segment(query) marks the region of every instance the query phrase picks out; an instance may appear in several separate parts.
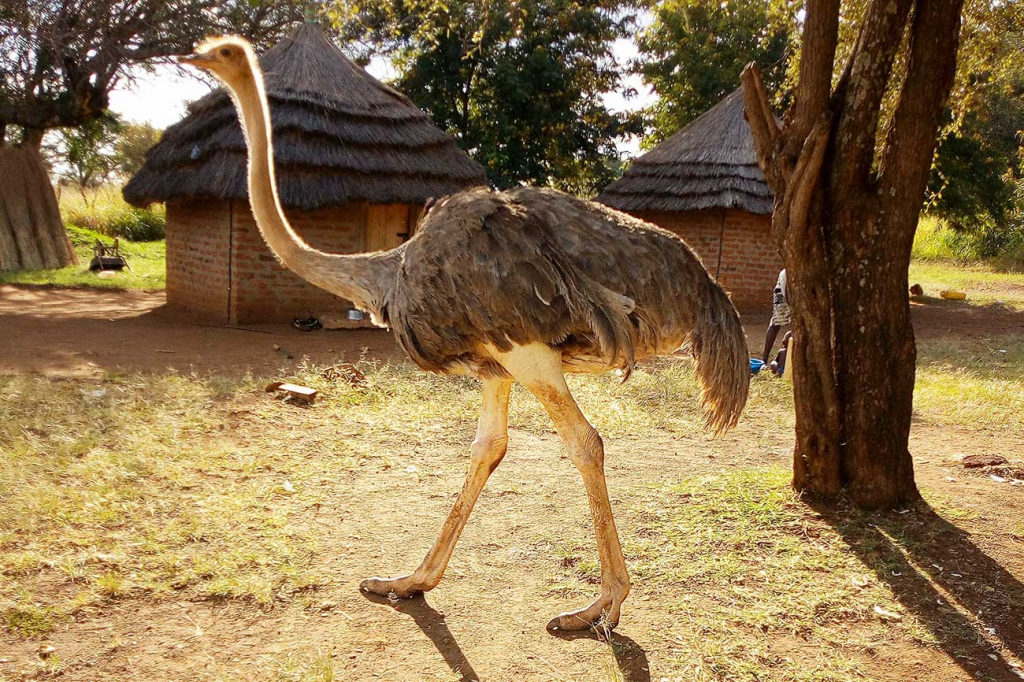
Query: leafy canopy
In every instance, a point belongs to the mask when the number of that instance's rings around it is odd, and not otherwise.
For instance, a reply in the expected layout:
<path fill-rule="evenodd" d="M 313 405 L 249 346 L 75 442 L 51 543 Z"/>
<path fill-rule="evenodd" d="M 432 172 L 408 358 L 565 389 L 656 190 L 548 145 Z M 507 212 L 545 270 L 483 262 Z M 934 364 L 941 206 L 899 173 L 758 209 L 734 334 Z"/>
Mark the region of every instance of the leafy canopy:
<path fill-rule="evenodd" d="M 458 140 L 459 145 L 487 169 L 490 180 L 501 189 L 527 183 L 547 185 L 584 195 L 595 193 L 614 177 L 618 161 L 614 138 L 630 130 L 626 117 L 610 112 L 600 95 L 618 89 L 621 73 L 612 52 L 613 41 L 628 36 L 634 21 L 634 1 L 619 0 L 344 0 L 335 5 L 335 19 L 343 34 L 362 46 L 362 60 L 379 55 L 390 57 L 399 74 L 394 84 Z"/>
<path fill-rule="evenodd" d="M 39 141 L 42 131 L 56 127 L 78 126 L 105 115 L 110 91 L 129 74 L 129 66 L 190 51 L 193 45 L 207 34 L 229 32 L 242 34 L 261 48 L 278 39 L 287 28 L 302 20 L 307 3 L 296 0 L 5 0 L 0 6 L 0 144 L 9 125 L 18 126 Z"/>
<path fill-rule="evenodd" d="M 650 131 L 644 144 L 652 145 L 675 132 L 706 111 L 739 86 L 739 76 L 744 66 L 753 61 L 760 65 L 768 92 L 783 92 L 793 42 L 797 40 L 796 15 L 799 4 L 780 0 L 663 0 L 654 6 L 652 23 L 638 38 L 639 57 L 633 65 L 634 72 L 639 74 L 658 96 L 658 101 L 643 112 Z"/>

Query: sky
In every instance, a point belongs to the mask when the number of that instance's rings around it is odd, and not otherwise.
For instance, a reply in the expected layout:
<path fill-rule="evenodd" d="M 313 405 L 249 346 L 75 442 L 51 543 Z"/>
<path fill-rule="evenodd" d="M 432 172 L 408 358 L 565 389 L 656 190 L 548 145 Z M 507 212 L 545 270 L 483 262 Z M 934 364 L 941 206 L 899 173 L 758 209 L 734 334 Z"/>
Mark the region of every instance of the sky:
<path fill-rule="evenodd" d="M 180 120 L 185 116 L 187 103 L 196 100 L 210 91 L 211 85 L 196 78 L 184 75 L 173 66 L 158 66 L 151 74 L 138 69 L 134 72 L 132 82 L 125 82 L 110 94 L 110 109 L 127 120 L 139 123 L 148 123 L 162 129 Z M 622 89 L 636 88 L 638 97 L 627 99 L 619 92 L 606 93 L 603 98 L 607 106 L 614 112 L 632 111 L 648 106 L 656 97 L 637 75 L 630 75 L 623 79 Z M 615 42 L 613 48 L 615 56 L 621 65 L 636 57 L 637 50 L 633 40 L 623 39 Z M 371 63 L 366 70 L 379 79 L 386 80 L 396 77 L 396 72 L 387 60 L 377 57 Z M 618 146 L 620 154 L 634 157 L 639 151 L 639 139 L 633 138 L 619 141 Z"/>

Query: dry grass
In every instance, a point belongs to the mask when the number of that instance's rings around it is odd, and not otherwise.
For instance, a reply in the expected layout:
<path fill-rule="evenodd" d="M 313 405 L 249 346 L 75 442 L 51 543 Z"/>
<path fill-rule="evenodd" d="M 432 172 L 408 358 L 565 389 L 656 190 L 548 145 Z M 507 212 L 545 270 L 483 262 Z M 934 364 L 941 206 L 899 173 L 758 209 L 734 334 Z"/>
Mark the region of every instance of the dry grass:
<path fill-rule="evenodd" d="M 20 638 L 43 635 L 76 615 L 124 598 L 226 598 L 251 602 L 257 608 L 306 599 L 306 592 L 326 583 L 318 555 L 316 519 L 320 505 L 328 503 L 339 478 L 366 464 L 387 469 L 389 453 L 429 446 L 463 449 L 474 431 L 480 393 L 475 381 L 422 374 L 407 364 L 361 365 L 368 380 L 359 386 L 323 378 L 319 368 L 303 365 L 292 378 L 321 390 L 322 398 L 314 407 L 283 407 L 263 393 L 257 379 L 225 381 L 176 374 L 111 376 L 101 383 L 21 377 L 0 380 L 0 624 Z M 664 601 L 673 618 L 671 667 L 687 680 L 861 680 L 865 660 L 890 642 L 950 646 L 975 635 L 975 628 L 960 625 L 941 632 L 903 607 L 881 576 L 906 560 L 890 551 L 867 556 L 856 539 L 879 533 L 900 548 L 918 541 L 899 529 L 906 516 L 880 528 L 867 518 L 851 514 L 846 527 L 830 522 L 799 501 L 788 488 L 788 470 L 756 467 L 691 478 L 682 483 L 622 490 L 621 512 L 636 526 L 626 537 L 626 552 L 638 590 L 632 598 Z M 929 343 L 922 347 L 916 417 L 931 423 L 1000 428 L 1020 426 L 1024 345 L 1019 337 L 994 341 L 1006 354 L 982 347 Z M 572 377 L 573 390 L 597 427 L 609 437 L 699 434 L 696 388 L 688 362 L 672 359 L 640 368 L 626 385 L 611 377 Z M 791 428 L 791 388 L 784 380 L 755 379 L 744 428 L 776 434 Z M 555 544 L 559 565 L 550 590 L 567 595 L 591 595 L 600 572 L 589 545 Z M 329 653 L 277 658 L 268 664 L 279 680 L 327 681 L 342 677 Z M 511 423 L 533 433 L 550 433 L 550 423 L 535 400 L 516 390 Z M 947 518 L 960 518 L 961 511 L 932 499 Z M 793 651 L 766 646 L 768 632 L 774 643 L 792 641 Z M 978 400 L 965 404 L 965 385 Z M 609 655 L 609 675 L 618 674 Z"/>
<path fill-rule="evenodd" d="M 344 458 L 305 462 L 293 452 L 261 447 L 258 438 L 251 442 L 228 435 L 232 416 L 222 400 L 246 401 L 248 386 L 223 387 L 197 378 L 173 376 L 113 378 L 101 384 L 22 378 L 0 380 L 0 409 L 6 416 L 0 427 L 0 598 L 7 629 L 26 635 L 42 633 L 73 613 L 108 600 L 134 595 L 167 596 L 184 591 L 200 595 L 249 599 L 264 606 L 317 583 L 307 564 L 316 549 L 309 524 L 317 500 L 316 483 L 347 462 Z M 34 600 L 35 586 L 59 583 L 58 597 L 41 607 Z"/>
<path fill-rule="evenodd" d="M 1007 335 L 986 339 L 936 341 L 920 344 L 915 398 L 915 414 L 919 420 L 936 425 L 953 425 L 973 428 L 1004 429 L 1020 432 L 1024 431 L 1024 336 Z"/>

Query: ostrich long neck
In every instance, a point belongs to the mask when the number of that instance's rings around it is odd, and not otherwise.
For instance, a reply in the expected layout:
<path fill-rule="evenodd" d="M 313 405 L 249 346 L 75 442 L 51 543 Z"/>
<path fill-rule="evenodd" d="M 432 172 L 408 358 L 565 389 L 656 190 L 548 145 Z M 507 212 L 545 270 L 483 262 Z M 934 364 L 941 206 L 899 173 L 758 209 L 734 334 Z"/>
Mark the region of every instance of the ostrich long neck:
<path fill-rule="evenodd" d="M 349 300 L 361 309 L 379 314 L 388 278 L 396 269 L 395 259 L 385 254 L 341 255 L 324 253 L 309 246 L 293 229 L 283 211 L 278 197 L 275 178 L 269 113 L 261 73 L 254 59 L 251 63 L 252 77 L 229 85 L 241 115 L 248 146 L 248 187 L 252 210 L 261 234 L 272 251 L 286 266 L 308 282 Z"/>

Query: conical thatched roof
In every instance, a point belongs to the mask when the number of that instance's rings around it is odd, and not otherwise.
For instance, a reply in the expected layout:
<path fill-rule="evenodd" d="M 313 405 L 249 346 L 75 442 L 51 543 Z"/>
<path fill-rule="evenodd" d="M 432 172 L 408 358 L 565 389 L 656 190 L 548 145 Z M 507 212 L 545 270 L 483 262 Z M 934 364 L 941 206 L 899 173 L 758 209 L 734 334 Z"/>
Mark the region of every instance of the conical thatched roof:
<path fill-rule="evenodd" d="M 736 208 L 759 214 L 771 214 L 773 198 L 757 162 L 751 133 L 743 115 L 744 105 L 741 90 L 736 90 L 691 123 L 636 160 L 631 168 L 622 177 L 605 188 L 597 200 L 611 207 L 629 212 L 655 211 L 684 212 L 705 209 Z"/>
<path fill-rule="evenodd" d="M 312 24 L 304 24 L 259 59 L 264 72 L 273 129 L 279 193 L 284 206 L 306 210 L 358 201 L 378 203 L 418 203 L 487 182 L 484 170 L 459 149 L 453 139 L 434 125 L 427 115 L 400 93 L 374 79 L 346 56 Z M 135 205 L 186 199 L 246 199 L 246 147 L 233 105 L 225 90 L 218 90 L 198 100 L 184 119 L 166 130 L 160 142 L 151 149 L 142 168 L 123 189 L 126 200 Z"/>

